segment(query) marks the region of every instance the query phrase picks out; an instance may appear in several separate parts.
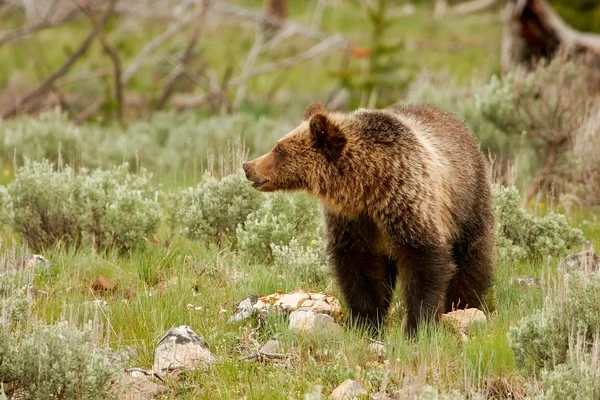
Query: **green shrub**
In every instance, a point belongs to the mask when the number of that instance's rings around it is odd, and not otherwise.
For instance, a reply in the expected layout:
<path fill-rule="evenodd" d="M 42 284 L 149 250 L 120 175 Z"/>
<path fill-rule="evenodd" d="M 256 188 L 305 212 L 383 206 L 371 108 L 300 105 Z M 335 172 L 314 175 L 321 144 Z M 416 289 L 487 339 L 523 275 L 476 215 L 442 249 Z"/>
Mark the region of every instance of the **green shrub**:
<path fill-rule="evenodd" d="M 14 211 L 14 227 L 34 250 L 60 245 L 79 246 L 83 244 L 93 244 L 98 248 L 119 248 L 124 250 L 141 246 L 145 240 L 152 237 L 158 229 L 162 214 L 157 192 L 151 191 L 149 183 L 149 175 L 143 172 L 139 176 L 129 173 L 127 164 L 108 170 L 89 171 L 84 168 L 77 173 L 69 167 L 57 171 L 48 161 L 32 162 L 27 161 L 18 171 L 15 179 L 8 187 Z"/>
<path fill-rule="evenodd" d="M 0 226 L 4 225 L 8 225 L 12 224 L 14 216 L 14 212 L 11 198 L 6 187 L 4 186 L 0 186 Z"/>
<path fill-rule="evenodd" d="M 306 245 L 319 237 L 319 210 L 316 201 L 303 194 L 274 193 L 267 196 L 260 208 L 248 215 L 245 224 L 237 227 L 237 240 L 239 248 L 242 252 L 261 258 L 269 258 L 274 245 L 288 245 L 295 237 L 300 245 Z"/>
<path fill-rule="evenodd" d="M 321 237 L 319 237 L 306 246 L 300 245 L 297 239 L 293 239 L 286 245 L 271 244 L 272 251 L 274 260 L 273 265 L 283 275 L 293 279 L 299 279 L 304 282 L 312 284 L 321 284 L 326 282 L 330 278 L 330 273 L 327 267 L 326 257 L 324 243 Z"/>
<path fill-rule="evenodd" d="M 574 246 L 583 243 L 584 237 L 581 230 L 570 227 L 565 216 L 552 212 L 542 217 L 537 217 L 527 212 L 521 205 L 521 198 L 517 189 L 513 187 L 505 187 L 495 184 L 493 188 L 494 208 L 496 216 L 498 238 L 497 243 L 501 257 L 520 258 L 538 258 L 550 255 L 554 256 L 561 255 Z"/>
<path fill-rule="evenodd" d="M 552 369 L 542 371 L 541 375 L 542 385 L 542 393 L 539 397 L 540 400 L 578 400 L 595 399 L 600 398 L 600 364 L 598 361 L 600 358 L 600 338 L 596 337 L 594 348 L 591 352 L 585 351 L 588 345 L 579 340 L 569 347 L 566 363 L 557 365 Z"/>
<path fill-rule="evenodd" d="M 555 366 L 569 362 L 569 351 L 572 346 L 573 338 L 577 338 L 588 345 L 597 342 L 597 337 L 600 333 L 600 313 L 598 313 L 598 304 L 600 304 L 600 276 L 586 276 L 575 274 L 566 278 L 546 298 L 542 309 L 530 316 L 525 317 L 520 323 L 518 327 L 511 327 L 508 336 L 517 364 L 535 369 L 541 369 L 552 370 Z M 591 351 L 588 347 L 585 351 Z"/>
<path fill-rule="evenodd" d="M 264 196 L 252 187 L 242 173 L 229 175 L 220 180 L 206 173 L 198 187 L 184 189 L 174 197 L 173 214 L 173 222 L 182 228 L 184 233 L 191 238 L 222 243 L 235 237 L 236 228 L 245 222 L 248 215 L 259 208 Z"/>
<path fill-rule="evenodd" d="M 598 170 L 597 164 L 592 157 L 576 157 L 575 147 L 578 142 L 591 147 L 590 138 L 584 138 L 591 119 L 592 123 L 597 119 L 597 100 L 600 87 L 600 76 L 590 60 L 583 56 L 573 56 L 560 52 L 549 62 L 543 60 L 532 66 L 531 70 L 517 69 L 501 78 L 493 77 L 489 84 L 477 90 L 476 105 L 482 115 L 512 139 L 513 143 L 520 142 L 515 148 L 523 154 L 518 163 L 520 180 L 527 183 L 527 188 L 524 194 L 527 203 L 539 193 L 570 194 L 587 184 L 587 191 L 598 192 L 594 185 L 589 185 L 589 174 Z M 598 197 L 590 195 L 588 201 L 598 201 Z M 591 137 L 596 136 L 594 131 Z"/>
<path fill-rule="evenodd" d="M 90 168 L 109 167 L 127 162 L 133 165 L 149 168 L 177 170 L 187 168 L 207 166 L 208 148 L 225 153 L 229 143 L 243 143 L 254 157 L 265 152 L 271 144 L 290 130 L 291 126 L 276 120 L 242 113 L 229 116 L 217 116 L 207 117 L 190 112 L 178 114 L 167 112 L 154 114 L 150 121 L 135 121 L 125 129 L 117 125 L 102 126 L 95 124 L 75 125 L 59 109 L 36 116 L 23 116 L 12 120 L 0 122 L 3 134 L 0 140 L 0 157 L 6 162 L 16 162 L 19 166 L 27 159 L 39 160 L 45 158 L 56 164 L 65 164 Z"/>
<path fill-rule="evenodd" d="M 97 399 L 110 398 L 111 379 L 118 374 L 118 366 L 110 360 L 108 350 L 97 345 L 96 333 L 91 323 L 86 324 L 83 328 L 79 329 L 63 321 L 53 325 L 38 325 L 26 331 L 10 331 L 5 324 L 0 324 L 0 382 L 10 382 L 11 390 L 20 389 L 19 398 L 34 399 Z"/>
<path fill-rule="evenodd" d="M 101 346 L 100 341 L 105 336 L 104 327 L 98 322 L 91 321 L 79 328 L 64 321 L 49 325 L 37 321 L 32 315 L 34 301 L 33 294 L 25 289 L 32 285 L 35 274 L 35 263 L 22 262 L 21 254 L 26 252 L 13 250 L 12 253 L 2 252 L 0 256 L 0 398 L 2 398 L 2 383 L 9 398 L 17 390 L 18 398 L 31 399 L 95 399 L 110 398 L 109 388 L 111 379 L 119 373 L 120 361 L 115 361 L 107 348 Z"/>

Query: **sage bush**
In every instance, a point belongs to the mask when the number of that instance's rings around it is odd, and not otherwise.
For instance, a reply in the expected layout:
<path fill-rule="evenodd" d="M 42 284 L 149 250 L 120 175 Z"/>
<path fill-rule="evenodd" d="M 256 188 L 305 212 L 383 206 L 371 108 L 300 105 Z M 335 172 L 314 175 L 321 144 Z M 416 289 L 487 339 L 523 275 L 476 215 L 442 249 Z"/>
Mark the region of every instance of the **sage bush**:
<path fill-rule="evenodd" d="M 549 256 L 558 256 L 563 254 L 571 248 L 584 243 L 584 237 L 581 230 L 570 226 L 565 216 L 554 212 L 550 212 L 544 216 L 538 217 L 527 212 L 521 205 L 522 201 L 519 191 L 513 187 L 506 187 L 499 185 L 493 185 L 493 201 L 496 218 L 498 239 L 497 244 L 501 258 L 521 259 L 528 258 L 539 258 Z"/>
<path fill-rule="evenodd" d="M 249 214 L 258 209 L 265 196 L 250 186 L 243 173 L 240 172 L 226 176 L 220 180 L 209 174 L 205 174 L 201 183 L 194 187 L 187 188 L 172 197 L 172 222 L 182 230 L 185 235 L 192 239 L 198 239 L 222 244 L 235 239 L 237 226 L 245 223 Z"/>
<path fill-rule="evenodd" d="M 8 189 L 13 215 L 13 227 L 33 250 L 39 250 L 55 246 L 78 246 L 89 244 L 101 249 L 117 248 L 123 251 L 141 246 L 156 233 L 161 222 L 162 210 L 159 200 L 159 193 L 151 189 L 150 182 L 150 175 L 142 171 L 139 175 L 130 173 L 127 164 L 107 170 L 98 169 L 93 171 L 85 169 L 77 171 L 69 167 L 58 170 L 48 161 L 26 161 L 24 166 L 18 170 L 14 181 L 9 184 Z"/>

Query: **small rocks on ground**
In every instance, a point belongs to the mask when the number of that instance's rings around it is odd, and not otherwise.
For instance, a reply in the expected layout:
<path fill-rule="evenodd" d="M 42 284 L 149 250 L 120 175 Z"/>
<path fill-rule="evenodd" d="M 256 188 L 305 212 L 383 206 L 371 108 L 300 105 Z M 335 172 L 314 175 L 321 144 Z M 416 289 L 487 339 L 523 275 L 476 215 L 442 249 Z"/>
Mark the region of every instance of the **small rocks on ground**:
<path fill-rule="evenodd" d="M 600 257 L 594 252 L 593 248 L 578 253 L 569 255 L 560 262 L 559 267 L 569 273 L 580 272 L 586 274 L 600 272 Z"/>
<path fill-rule="evenodd" d="M 153 382 L 145 378 L 134 377 L 125 375 L 118 383 L 118 387 L 116 388 L 117 394 L 117 398 L 125 400 L 150 400 L 155 399 L 162 395 L 167 393 L 168 389 L 164 386 Z"/>
<path fill-rule="evenodd" d="M 180 326 L 171 329 L 164 335 L 155 348 L 153 369 L 155 372 L 162 373 L 177 370 L 189 370 L 206 368 L 215 363 L 217 359 L 206 346 L 205 340 L 201 338 L 188 326 Z"/>
<path fill-rule="evenodd" d="M 380 341 L 375 340 L 371 340 L 371 342 L 368 346 L 368 350 L 373 353 L 377 355 L 379 357 L 384 357 L 385 355 L 385 343 Z"/>
<path fill-rule="evenodd" d="M 236 313 L 229 319 L 229 323 L 240 322 L 250 317 L 255 311 L 253 307 L 257 302 L 260 296 L 256 295 L 249 295 L 237 305 Z"/>
<path fill-rule="evenodd" d="M 317 333 L 340 333 L 341 328 L 330 315 L 317 313 L 310 310 L 297 310 L 291 313 L 289 319 L 289 329 L 308 334 Z"/>
<path fill-rule="evenodd" d="M 537 278 L 530 276 L 525 275 L 521 276 L 517 276 L 510 278 L 509 283 L 512 285 L 518 285 L 526 288 L 530 288 L 532 287 L 537 288 L 541 287 L 541 280 Z"/>
<path fill-rule="evenodd" d="M 276 354 L 279 348 L 279 341 L 277 340 L 269 340 L 268 342 L 263 345 L 260 349 L 260 353 L 269 355 L 272 354 Z"/>
<path fill-rule="evenodd" d="M 488 320 L 482 310 L 474 308 L 463 309 L 454 311 L 441 315 L 440 319 L 441 323 L 445 325 L 457 333 L 464 339 L 469 330 L 473 324 L 484 323 Z"/>
<path fill-rule="evenodd" d="M 279 292 L 266 296 L 259 296 L 251 295 L 238 304 L 236 311 L 229 321 L 232 322 L 240 322 L 254 314 L 263 315 L 267 314 L 270 310 L 275 310 L 285 314 L 300 310 L 308 310 L 316 313 L 329 315 L 336 320 L 343 318 L 343 313 L 340 302 L 334 296 L 324 293 L 306 290 L 296 290 L 288 293 Z"/>
<path fill-rule="evenodd" d="M 363 396 L 367 395 L 367 392 L 362 385 L 354 380 L 348 379 L 334 389 L 329 398 L 335 400 L 350 400 Z"/>

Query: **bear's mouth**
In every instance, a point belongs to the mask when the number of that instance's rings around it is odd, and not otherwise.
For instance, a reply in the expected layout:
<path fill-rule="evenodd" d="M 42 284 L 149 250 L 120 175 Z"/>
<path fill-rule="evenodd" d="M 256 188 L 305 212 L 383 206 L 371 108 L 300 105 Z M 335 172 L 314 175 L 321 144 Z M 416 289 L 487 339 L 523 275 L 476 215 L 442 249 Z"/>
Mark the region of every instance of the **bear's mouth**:
<path fill-rule="evenodd" d="M 261 181 L 255 181 L 252 183 L 252 187 L 255 188 L 259 188 L 268 182 L 268 179 L 265 179 Z"/>

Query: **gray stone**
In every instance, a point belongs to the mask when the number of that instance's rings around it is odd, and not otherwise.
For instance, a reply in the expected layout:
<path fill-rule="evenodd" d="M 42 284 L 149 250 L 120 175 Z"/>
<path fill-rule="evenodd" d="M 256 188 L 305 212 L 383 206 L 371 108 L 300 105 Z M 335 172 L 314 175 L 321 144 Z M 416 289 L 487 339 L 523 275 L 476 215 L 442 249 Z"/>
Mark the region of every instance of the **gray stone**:
<path fill-rule="evenodd" d="M 180 326 L 171 329 L 164 335 L 155 348 L 153 370 L 160 373 L 176 370 L 189 370 L 206 368 L 213 364 L 217 359 L 206 346 L 204 339 L 199 337 L 189 326 Z"/>
<path fill-rule="evenodd" d="M 263 345 L 260 349 L 260 352 L 264 354 L 276 354 L 278 350 L 279 346 L 279 342 L 276 340 L 269 340 L 268 342 Z"/>
<path fill-rule="evenodd" d="M 360 396 L 366 396 L 367 392 L 361 384 L 356 381 L 349 379 L 347 379 L 334 390 L 329 397 L 330 399 L 339 400 L 349 400 L 356 399 Z"/>

